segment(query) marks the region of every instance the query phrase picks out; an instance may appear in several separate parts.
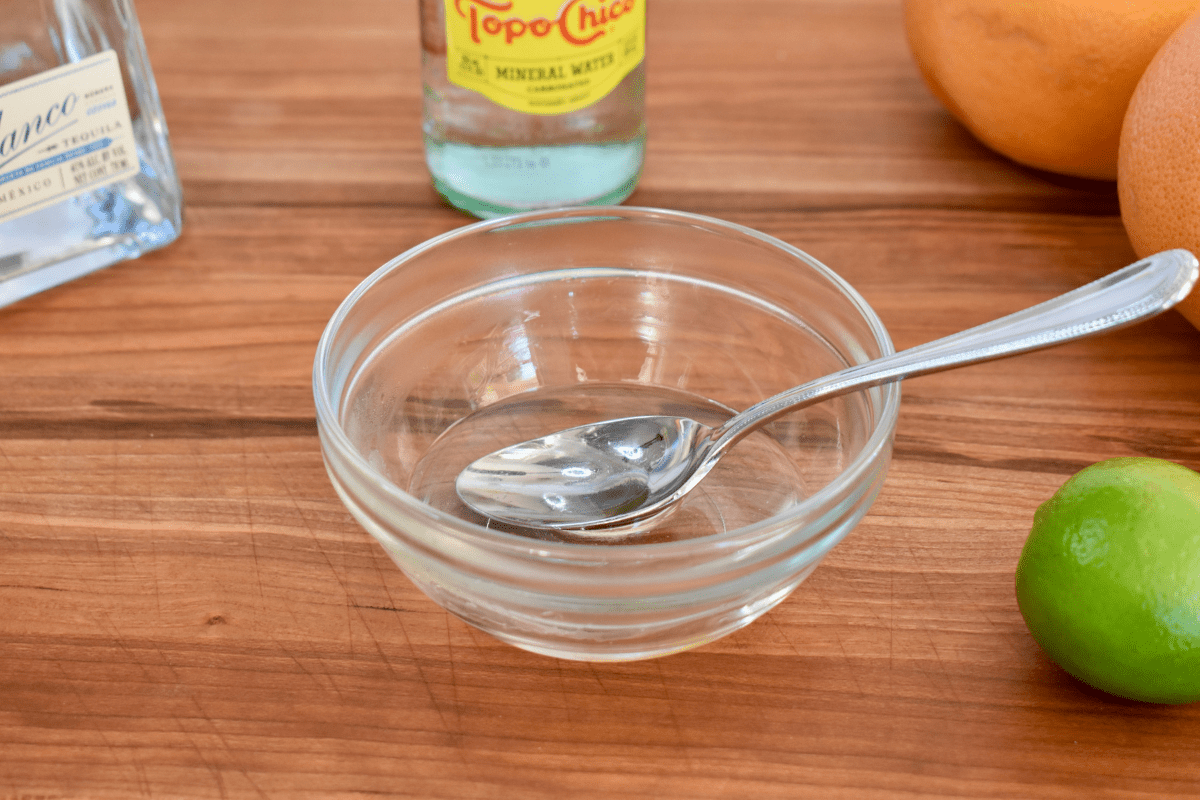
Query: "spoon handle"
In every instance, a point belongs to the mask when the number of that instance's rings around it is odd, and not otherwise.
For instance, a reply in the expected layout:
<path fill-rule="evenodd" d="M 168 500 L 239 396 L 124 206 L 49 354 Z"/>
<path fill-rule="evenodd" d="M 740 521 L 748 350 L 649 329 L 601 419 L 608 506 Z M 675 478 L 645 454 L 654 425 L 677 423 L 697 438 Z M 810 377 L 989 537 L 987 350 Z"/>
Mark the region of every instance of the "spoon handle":
<path fill-rule="evenodd" d="M 906 378 L 1033 351 L 1127 326 L 1157 315 L 1186 297 L 1196 282 L 1200 268 L 1195 257 L 1187 250 L 1169 250 L 1150 256 L 1091 283 L 1043 303 L 953 335 L 857 365 L 767 398 L 737 415 L 713 432 L 708 457 L 716 456 L 753 430 L 785 413 L 836 396 Z"/>

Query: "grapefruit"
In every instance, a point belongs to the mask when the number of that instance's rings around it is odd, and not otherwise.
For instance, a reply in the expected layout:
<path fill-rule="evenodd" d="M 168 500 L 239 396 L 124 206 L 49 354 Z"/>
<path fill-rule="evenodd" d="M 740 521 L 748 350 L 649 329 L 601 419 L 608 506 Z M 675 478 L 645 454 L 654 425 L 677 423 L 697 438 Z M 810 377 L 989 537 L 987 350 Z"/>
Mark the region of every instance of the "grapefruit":
<path fill-rule="evenodd" d="M 905 26 L 912 53 L 932 93 L 984 144 L 1015 161 L 1039 169 L 1085 178 L 1111 180 L 1117 177 L 1118 150 L 1124 113 L 1139 79 L 1163 42 L 1200 6 L 1195 0 L 904 0 Z"/>
<path fill-rule="evenodd" d="M 1182 25 L 1165 43 L 1145 71 L 1130 102 L 1124 121 L 1119 150 L 1118 191 L 1122 218 L 1133 247 L 1140 257 L 1171 248 L 1184 248 L 1200 255 L 1200 16 L 1195 16 Z M 1175 308 L 1200 329 L 1200 291 L 1195 290 Z"/>

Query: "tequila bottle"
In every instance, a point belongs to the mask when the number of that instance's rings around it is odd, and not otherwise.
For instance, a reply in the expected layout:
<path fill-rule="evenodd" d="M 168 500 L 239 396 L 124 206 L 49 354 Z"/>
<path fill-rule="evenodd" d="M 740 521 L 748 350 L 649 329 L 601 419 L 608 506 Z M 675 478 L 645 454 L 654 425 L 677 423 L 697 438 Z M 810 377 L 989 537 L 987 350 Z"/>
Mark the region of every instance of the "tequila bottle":
<path fill-rule="evenodd" d="M 132 0 L 4 0 L 0 20 L 0 305 L 5 305 L 87 273 L 165 245 L 179 237 L 182 221 L 182 196 L 159 99 Z"/>

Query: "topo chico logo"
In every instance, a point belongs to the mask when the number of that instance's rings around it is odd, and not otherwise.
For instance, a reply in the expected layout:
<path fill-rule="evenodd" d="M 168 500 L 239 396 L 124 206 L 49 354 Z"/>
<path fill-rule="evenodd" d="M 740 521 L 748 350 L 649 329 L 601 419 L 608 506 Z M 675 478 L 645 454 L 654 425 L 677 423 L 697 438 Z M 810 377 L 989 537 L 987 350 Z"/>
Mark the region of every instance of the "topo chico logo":
<path fill-rule="evenodd" d="M 525 114 L 554 115 L 582 109 L 608 95 L 643 62 L 645 48 L 646 0 L 443 0 L 446 26 L 446 77 L 450 83 L 479 93 L 502 106 Z"/>
<path fill-rule="evenodd" d="M 486 36 L 510 44 L 527 35 L 542 39 L 556 32 L 570 45 L 581 46 L 588 45 L 605 35 L 605 26 L 634 11 L 638 0 L 607 0 L 589 5 L 583 0 L 566 0 L 553 20 L 543 17 L 524 19 L 515 15 L 501 16 L 514 8 L 514 1 L 498 2 L 494 0 L 454 0 L 454 9 L 468 23 L 472 42 L 482 44 Z"/>

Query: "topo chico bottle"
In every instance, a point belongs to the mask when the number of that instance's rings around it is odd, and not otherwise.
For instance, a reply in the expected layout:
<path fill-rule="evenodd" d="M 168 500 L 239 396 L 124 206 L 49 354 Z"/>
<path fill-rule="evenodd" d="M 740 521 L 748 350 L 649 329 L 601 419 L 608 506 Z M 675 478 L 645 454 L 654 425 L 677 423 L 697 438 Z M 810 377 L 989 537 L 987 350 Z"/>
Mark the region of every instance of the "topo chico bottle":
<path fill-rule="evenodd" d="M 642 168 L 645 148 L 644 96 L 645 0 L 421 0 L 425 156 L 436 190 L 453 205 L 481 218 L 553 206 L 619 203 L 633 191 Z"/>
<path fill-rule="evenodd" d="M 124 259 L 133 258 L 177 239 L 182 225 L 182 199 L 158 96 L 131 0 L 0 0 L 0 306 Z"/>

